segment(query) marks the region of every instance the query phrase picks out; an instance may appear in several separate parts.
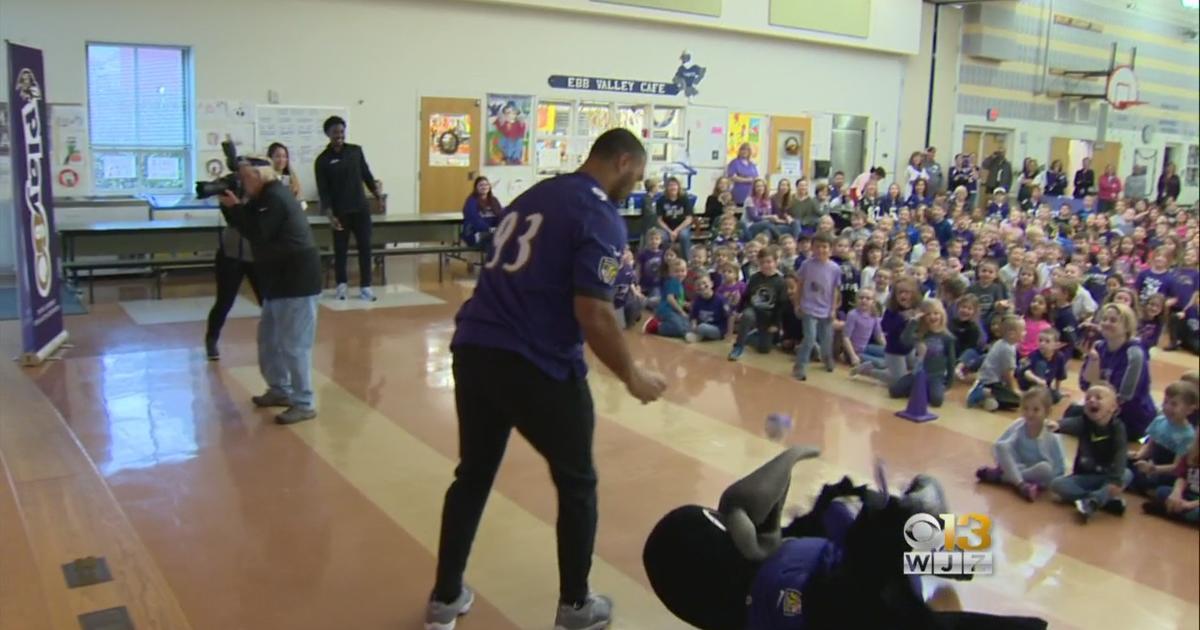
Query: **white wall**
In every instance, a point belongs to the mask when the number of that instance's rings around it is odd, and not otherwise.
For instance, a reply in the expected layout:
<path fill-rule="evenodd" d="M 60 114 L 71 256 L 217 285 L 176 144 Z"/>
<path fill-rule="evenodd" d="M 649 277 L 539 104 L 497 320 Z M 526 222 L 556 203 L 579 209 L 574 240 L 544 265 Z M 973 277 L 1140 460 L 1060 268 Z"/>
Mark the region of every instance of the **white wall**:
<path fill-rule="evenodd" d="M 929 90 L 935 7 L 925 3 L 922 10 L 921 35 L 918 54 L 905 58 L 901 109 L 900 116 L 899 150 L 893 159 L 882 165 L 892 173 L 902 172 L 912 151 L 932 146 L 938 149 L 938 160 L 946 170 L 953 162 L 954 128 L 957 101 L 957 86 L 958 66 L 961 44 L 962 8 L 943 6 L 938 17 L 937 63 L 934 69 L 934 94 L 931 102 Z M 928 144 L 925 137 L 927 110 L 932 106 Z"/>
<path fill-rule="evenodd" d="M 483 96 L 488 90 L 554 96 L 546 81 L 550 74 L 583 74 L 666 81 L 674 73 L 680 51 L 686 47 L 708 71 L 695 102 L 772 115 L 819 111 L 866 115 L 893 126 L 898 117 L 903 56 L 681 26 L 469 2 L 350 0 L 335 2 L 311 0 L 215 0 L 199 3 L 170 0 L 1 0 L 3 4 L 0 37 L 44 49 L 50 102 L 85 102 L 86 88 L 84 53 L 86 41 L 189 45 L 194 52 L 196 97 L 266 101 L 267 90 L 277 90 L 283 104 L 349 106 L 351 141 L 364 145 L 372 167 L 392 197 L 391 211 L 411 211 L 416 199 L 418 104 L 420 96 Z M 875 150 L 896 154 L 894 134 Z"/>

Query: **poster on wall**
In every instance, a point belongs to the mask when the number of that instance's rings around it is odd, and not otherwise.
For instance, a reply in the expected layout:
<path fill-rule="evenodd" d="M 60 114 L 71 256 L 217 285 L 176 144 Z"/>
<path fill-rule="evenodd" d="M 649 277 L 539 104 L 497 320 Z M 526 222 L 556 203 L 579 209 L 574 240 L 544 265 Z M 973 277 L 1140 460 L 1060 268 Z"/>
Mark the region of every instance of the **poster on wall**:
<path fill-rule="evenodd" d="M 803 160 L 802 156 L 803 132 L 797 131 L 781 131 L 777 133 L 776 146 L 782 147 L 779 158 L 780 173 L 790 179 L 799 178 L 803 173 Z"/>
<path fill-rule="evenodd" d="M 49 108 L 51 120 L 52 162 L 53 187 L 56 196 L 64 197 L 83 196 L 90 193 L 90 166 L 89 153 L 86 149 L 87 141 L 87 115 L 84 106 L 76 104 L 51 104 Z"/>
<path fill-rule="evenodd" d="M 46 146 L 49 114 L 45 100 L 46 87 L 42 51 L 8 42 L 7 49 L 10 120 L 12 124 L 11 148 L 14 234 L 17 245 L 17 310 L 22 330 L 22 363 L 28 365 L 40 364 L 67 339 L 61 301 L 61 279 L 58 268 L 57 233 L 54 226 L 53 207 L 54 196 L 50 186 L 51 165 Z"/>
<path fill-rule="evenodd" d="M 749 143 L 751 148 L 751 159 L 757 162 L 761 160 L 767 125 L 766 116 L 758 114 L 736 113 L 730 113 L 729 120 L 726 150 L 726 160 L 731 161 L 737 158 L 740 146 L 744 143 Z"/>
<path fill-rule="evenodd" d="M 530 164 L 530 124 L 533 102 L 533 97 L 525 95 L 489 94 L 487 98 L 488 123 L 485 141 L 485 164 L 490 166 L 505 165 L 518 166 Z"/>
<path fill-rule="evenodd" d="M 429 167 L 469 167 L 471 159 L 471 139 L 470 116 L 465 114 L 445 114 L 435 113 L 430 115 L 428 129 Z"/>

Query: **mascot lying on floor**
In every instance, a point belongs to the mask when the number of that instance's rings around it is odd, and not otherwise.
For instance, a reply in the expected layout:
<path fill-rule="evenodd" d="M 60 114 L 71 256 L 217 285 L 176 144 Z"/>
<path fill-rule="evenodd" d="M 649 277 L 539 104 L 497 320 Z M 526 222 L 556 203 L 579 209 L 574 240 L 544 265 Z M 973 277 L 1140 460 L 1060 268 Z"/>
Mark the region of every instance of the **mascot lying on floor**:
<path fill-rule="evenodd" d="M 929 476 L 916 476 L 901 497 L 889 495 L 879 472 L 879 492 L 851 484 L 849 478 L 824 486 L 811 511 L 781 527 L 781 517 L 795 463 L 819 455 L 817 448 L 793 447 L 726 489 L 716 509 L 692 505 L 676 508 L 661 519 L 649 536 L 642 555 L 647 575 L 659 599 L 678 618 L 702 630 L 1045 630 L 1047 622 L 1034 618 L 997 616 L 967 612 L 935 612 L 922 600 L 919 577 L 902 574 L 902 554 L 909 549 L 902 532 L 907 518 L 922 511 L 936 515 L 947 512 L 941 486 Z"/>

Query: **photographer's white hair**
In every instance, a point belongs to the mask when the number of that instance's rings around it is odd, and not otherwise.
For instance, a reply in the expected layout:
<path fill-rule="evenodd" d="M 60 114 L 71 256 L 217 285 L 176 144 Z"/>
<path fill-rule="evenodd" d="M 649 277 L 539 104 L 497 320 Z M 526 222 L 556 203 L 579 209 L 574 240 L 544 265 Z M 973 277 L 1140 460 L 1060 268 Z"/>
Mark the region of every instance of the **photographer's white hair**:
<path fill-rule="evenodd" d="M 256 171 L 259 177 L 264 184 L 268 182 L 279 180 L 279 175 L 275 170 L 268 160 L 256 156 L 252 159 L 266 161 L 266 165 L 252 162 L 247 158 L 239 163 L 239 168 L 248 168 Z"/>

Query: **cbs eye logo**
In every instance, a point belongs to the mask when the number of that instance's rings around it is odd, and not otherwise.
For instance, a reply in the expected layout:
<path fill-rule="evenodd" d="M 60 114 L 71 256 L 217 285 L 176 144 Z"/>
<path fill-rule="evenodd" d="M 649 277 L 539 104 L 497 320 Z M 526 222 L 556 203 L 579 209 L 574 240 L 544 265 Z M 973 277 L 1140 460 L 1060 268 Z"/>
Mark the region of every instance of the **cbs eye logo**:
<path fill-rule="evenodd" d="M 992 523 L 989 516 L 977 513 L 970 513 L 961 515 L 949 514 L 942 514 L 937 517 L 926 513 L 919 513 L 910 517 L 904 525 L 903 534 L 906 542 L 912 550 L 922 552 L 955 551 L 977 551 L 990 548 Z M 968 535 L 957 536 L 959 528 L 965 528 Z"/>

